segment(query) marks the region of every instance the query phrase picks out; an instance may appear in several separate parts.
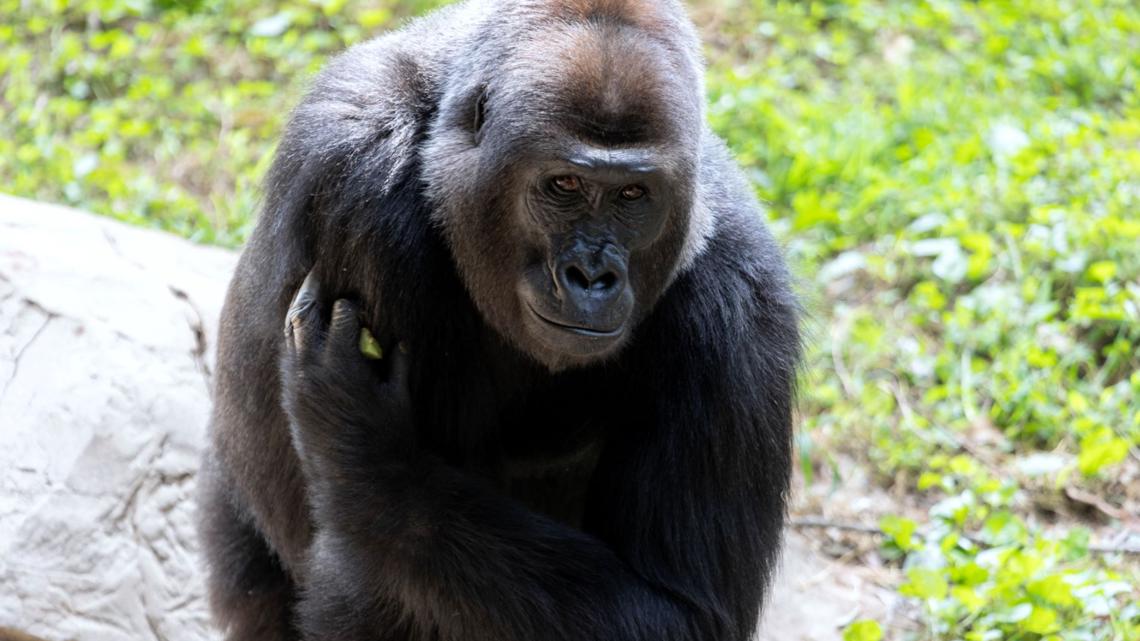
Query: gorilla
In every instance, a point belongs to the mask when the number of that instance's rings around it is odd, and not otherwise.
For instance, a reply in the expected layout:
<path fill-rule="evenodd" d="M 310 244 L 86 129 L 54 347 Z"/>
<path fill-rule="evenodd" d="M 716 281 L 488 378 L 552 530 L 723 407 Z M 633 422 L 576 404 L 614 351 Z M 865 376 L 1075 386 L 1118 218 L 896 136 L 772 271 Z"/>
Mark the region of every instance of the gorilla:
<path fill-rule="evenodd" d="M 759 204 L 723 144 L 704 123 L 702 61 L 694 28 L 678 0 L 466 0 L 349 50 L 327 65 L 291 118 L 267 179 L 264 208 L 229 288 L 221 323 L 210 443 L 200 478 L 203 539 L 212 609 L 229 640 L 743 640 L 751 637 L 778 552 L 789 485 L 794 387 L 800 361 L 799 308 L 780 249 L 765 228 Z M 361 353 L 366 328 L 383 350 L 379 359 Z"/>

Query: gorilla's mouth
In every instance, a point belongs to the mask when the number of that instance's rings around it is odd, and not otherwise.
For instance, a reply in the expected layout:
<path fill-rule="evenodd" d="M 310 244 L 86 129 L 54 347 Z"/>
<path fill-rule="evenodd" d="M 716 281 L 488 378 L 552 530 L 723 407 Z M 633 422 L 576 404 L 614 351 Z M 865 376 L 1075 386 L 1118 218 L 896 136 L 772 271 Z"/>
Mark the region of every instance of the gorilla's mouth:
<path fill-rule="evenodd" d="M 585 337 L 606 339 L 619 337 L 623 332 L 625 328 L 624 323 L 615 329 L 600 329 L 586 326 L 570 324 L 554 320 L 540 313 L 528 302 L 526 305 L 530 312 L 539 320 L 546 324 L 559 330 Z"/>

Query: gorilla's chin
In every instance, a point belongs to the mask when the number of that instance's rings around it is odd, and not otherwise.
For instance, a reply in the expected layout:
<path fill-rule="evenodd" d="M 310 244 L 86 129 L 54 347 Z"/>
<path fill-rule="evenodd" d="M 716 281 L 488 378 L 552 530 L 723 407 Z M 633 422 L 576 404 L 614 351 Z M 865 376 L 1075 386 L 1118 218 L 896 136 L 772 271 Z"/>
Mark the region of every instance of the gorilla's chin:
<path fill-rule="evenodd" d="M 612 329 L 587 326 L 563 321 L 540 313 L 532 306 L 527 304 L 528 315 L 525 323 L 528 333 L 548 350 L 555 353 L 574 360 L 592 360 L 604 357 L 616 351 L 624 341 L 627 331 L 628 322 L 623 322 Z"/>

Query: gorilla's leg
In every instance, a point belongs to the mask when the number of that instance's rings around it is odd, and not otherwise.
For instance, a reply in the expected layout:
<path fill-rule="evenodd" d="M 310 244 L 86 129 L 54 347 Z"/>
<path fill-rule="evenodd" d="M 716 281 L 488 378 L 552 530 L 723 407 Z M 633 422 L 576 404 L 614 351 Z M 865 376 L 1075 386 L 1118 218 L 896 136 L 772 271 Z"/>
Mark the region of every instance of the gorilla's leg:
<path fill-rule="evenodd" d="M 294 585 L 262 537 L 254 528 L 249 516 L 235 503 L 236 499 L 224 488 L 233 486 L 222 482 L 218 468 L 208 453 L 200 477 L 201 539 L 209 568 L 210 606 L 228 641 L 295 641 L 299 636 L 293 624 L 293 608 L 296 601 Z"/>

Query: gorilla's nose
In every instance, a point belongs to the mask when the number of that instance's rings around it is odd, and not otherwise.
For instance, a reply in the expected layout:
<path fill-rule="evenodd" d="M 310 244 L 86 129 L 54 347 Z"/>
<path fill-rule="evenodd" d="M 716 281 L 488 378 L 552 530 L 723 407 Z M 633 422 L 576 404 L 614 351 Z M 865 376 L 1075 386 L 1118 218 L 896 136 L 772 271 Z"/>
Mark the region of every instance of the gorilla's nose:
<path fill-rule="evenodd" d="M 626 272 L 624 263 L 608 253 L 603 251 L 593 255 L 583 252 L 572 252 L 560 260 L 557 268 L 556 281 L 565 301 L 585 309 L 599 309 L 606 306 L 619 296 L 624 288 L 626 280 Z"/>
<path fill-rule="evenodd" d="M 564 287 L 573 287 L 583 291 L 594 292 L 604 292 L 614 287 L 618 282 L 618 274 L 612 270 L 592 269 L 576 264 L 572 264 L 564 267 L 562 279 Z"/>

